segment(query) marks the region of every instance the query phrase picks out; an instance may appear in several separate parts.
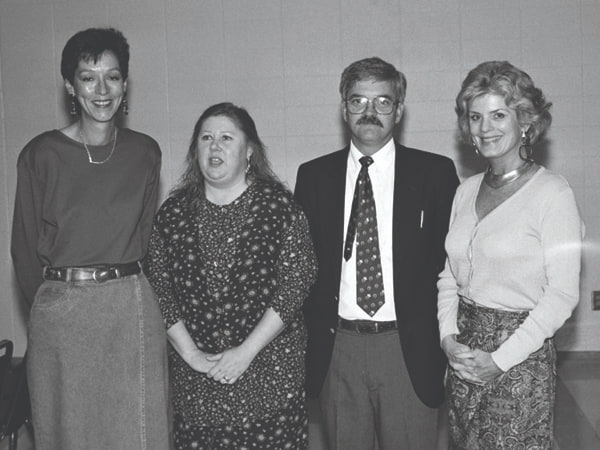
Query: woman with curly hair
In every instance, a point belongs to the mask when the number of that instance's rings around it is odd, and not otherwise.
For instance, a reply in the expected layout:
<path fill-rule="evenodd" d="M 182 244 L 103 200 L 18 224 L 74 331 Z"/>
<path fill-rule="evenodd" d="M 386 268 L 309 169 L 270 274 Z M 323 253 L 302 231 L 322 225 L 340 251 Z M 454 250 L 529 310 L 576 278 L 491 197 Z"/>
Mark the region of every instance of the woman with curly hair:
<path fill-rule="evenodd" d="M 463 137 L 488 164 L 488 169 L 465 180 L 455 194 L 449 232 L 446 239 L 447 261 L 439 281 L 438 313 L 441 343 L 449 361 L 446 388 L 449 407 L 450 441 L 452 449 L 552 448 L 556 369 L 553 337 L 578 304 L 581 248 L 583 226 L 571 187 L 563 177 L 537 164 L 534 159 L 533 146 L 551 124 L 550 104 L 526 73 L 507 62 L 492 61 L 480 64 L 467 75 L 456 101 L 459 128 Z"/>

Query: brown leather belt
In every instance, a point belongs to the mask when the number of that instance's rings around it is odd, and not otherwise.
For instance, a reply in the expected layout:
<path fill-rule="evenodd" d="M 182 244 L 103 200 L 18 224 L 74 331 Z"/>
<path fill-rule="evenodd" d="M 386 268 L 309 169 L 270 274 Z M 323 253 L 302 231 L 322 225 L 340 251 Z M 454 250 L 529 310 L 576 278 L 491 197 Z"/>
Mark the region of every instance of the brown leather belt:
<path fill-rule="evenodd" d="M 382 321 L 360 320 L 349 320 L 338 317 L 338 327 L 341 329 L 355 332 L 361 334 L 374 334 L 397 329 L 397 325 L 396 321 Z"/>
<path fill-rule="evenodd" d="M 46 280 L 70 282 L 93 281 L 100 283 L 107 281 L 141 273 L 141 265 L 138 261 L 130 263 L 122 264 L 117 264 L 95 267 L 62 267 L 58 268 L 48 267 L 44 268 L 43 276 Z"/>

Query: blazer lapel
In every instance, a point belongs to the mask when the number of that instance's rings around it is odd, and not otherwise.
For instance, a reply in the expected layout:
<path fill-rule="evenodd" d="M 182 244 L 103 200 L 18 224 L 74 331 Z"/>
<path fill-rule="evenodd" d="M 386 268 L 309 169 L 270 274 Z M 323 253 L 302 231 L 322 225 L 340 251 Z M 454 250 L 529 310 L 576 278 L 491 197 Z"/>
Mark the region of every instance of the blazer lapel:
<path fill-rule="evenodd" d="M 329 254 L 330 273 L 333 275 L 335 286 L 339 286 L 341 274 L 341 259 L 343 256 L 343 243 L 345 238 L 344 221 L 344 213 L 347 163 L 349 147 L 346 147 L 344 150 L 338 153 L 330 168 L 328 190 L 328 192 L 324 194 L 328 200 L 326 204 L 327 211 L 325 217 L 331 217 L 325 224 L 327 228 L 324 235 L 334 237 L 331 241 L 326 244 L 329 246 Z"/>

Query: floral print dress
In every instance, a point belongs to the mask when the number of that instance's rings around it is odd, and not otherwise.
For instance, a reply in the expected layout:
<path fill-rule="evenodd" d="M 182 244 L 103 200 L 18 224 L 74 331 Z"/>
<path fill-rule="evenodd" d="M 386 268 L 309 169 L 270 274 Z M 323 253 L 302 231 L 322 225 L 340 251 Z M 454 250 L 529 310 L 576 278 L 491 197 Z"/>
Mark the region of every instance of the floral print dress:
<path fill-rule="evenodd" d="M 304 354 L 306 343 L 306 332 L 301 312 L 301 306 L 316 276 L 316 262 L 306 219 L 289 192 L 274 184 L 255 182 L 236 200 L 226 205 L 217 205 L 205 200 L 195 215 L 180 196 L 173 196 L 165 201 L 155 219 L 146 266 L 147 275 L 156 292 L 167 328 L 182 320 L 194 341 L 202 351 L 213 354 L 240 345 L 252 331 L 268 308 L 272 308 L 286 325 L 285 329 L 258 354 L 244 374 L 233 384 L 221 384 L 190 368 L 174 350 L 170 351 L 174 411 L 176 416 L 175 439 L 178 448 L 234 448 L 253 442 L 252 448 L 305 448 L 307 424 L 304 391 Z"/>

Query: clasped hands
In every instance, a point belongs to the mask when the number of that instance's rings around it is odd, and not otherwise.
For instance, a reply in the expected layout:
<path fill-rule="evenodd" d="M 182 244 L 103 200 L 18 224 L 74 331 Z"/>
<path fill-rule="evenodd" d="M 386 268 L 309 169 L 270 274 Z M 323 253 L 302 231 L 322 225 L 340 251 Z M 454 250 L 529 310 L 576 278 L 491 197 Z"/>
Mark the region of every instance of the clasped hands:
<path fill-rule="evenodd" d="M 249 366 L 254 357 L 250 352 L 244 351 L 240 346 L 229 349 L 217 354 L 209 354 L 197 349 L 182 357 L 190 367 L 197 372 L 204 373 L 215 381 L 225 384 L 233 384 L 240 378 Z"/>
<path fill-rule="evenodd" d="M 466 345 L 456 342 L 456 335 L 449 335 L 444 338 L 442 342 L 442 347 L 448 359 L 450 366 L 455 370 L 458 377 L 468 382 L 481 385 L 493 380 L 503 372 L 495 363 L 492 358 L 490 353 L 476 349 L 472 349 Z"/>

